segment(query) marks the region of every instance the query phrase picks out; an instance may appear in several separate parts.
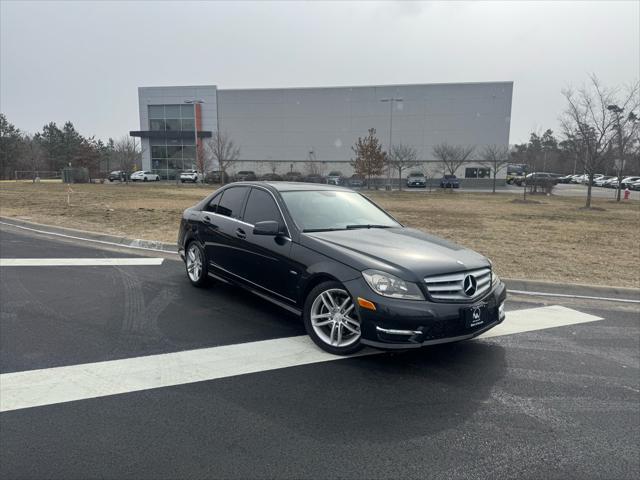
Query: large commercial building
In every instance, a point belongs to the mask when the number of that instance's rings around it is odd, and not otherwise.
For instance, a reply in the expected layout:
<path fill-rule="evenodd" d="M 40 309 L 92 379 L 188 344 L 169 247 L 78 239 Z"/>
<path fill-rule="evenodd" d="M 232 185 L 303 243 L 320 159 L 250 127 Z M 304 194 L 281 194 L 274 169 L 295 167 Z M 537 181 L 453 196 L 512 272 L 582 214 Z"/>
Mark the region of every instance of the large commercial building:
<path fill-rule="evenodd" d="M 452 145 L 475 146 L 478 153 L 486 145 L 508 146 L 513 82 L 472 83 L 269 89 L 219 89 L 214 86 L 139 87 L 140 130 L 130 134 L 141 137 L 143 150 L 143 169 L 156 171 L 164 178 L 174 178 L 177 171 L 194 168 L 196 164 L 196 146 L 208 141 L 218 129 L 232 139 L 240 149 L 240 157 L 233 167 L 233 171 L 252 170 L 259 174 L 274 171 L 281 174 L 291 171 L 306 173 L 311 162 L 325 174 L 332 170 L 342 171 L 346 175 L 351 175 L 352 147 L 359 137 L 367 136 L 367 130 L 374 127 L 385 151 L 389 145 L 404 144 L 414 148 L 421 165 L 416 168 L 435 175 L 442 167 L 433 155 L 433 146 L 445 142 Z M 455 173 L 467 183 L 481 183 L 489 180 L 490 171 L 476 157 Z M 504 179 L 506 172 L 501 171 L 498 176 Z"/>

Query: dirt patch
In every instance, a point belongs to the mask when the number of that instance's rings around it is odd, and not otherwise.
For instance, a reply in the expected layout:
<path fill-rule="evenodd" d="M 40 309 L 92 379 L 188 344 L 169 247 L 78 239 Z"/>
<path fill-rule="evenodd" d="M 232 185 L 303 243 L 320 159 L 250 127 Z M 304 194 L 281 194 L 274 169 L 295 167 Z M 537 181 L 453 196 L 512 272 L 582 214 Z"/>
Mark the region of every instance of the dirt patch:
<path fill-rule="evenodd" d="M 607 200 L 593 199 L 596 209 L 581 210 L 585 199 L 553 196 L 545 197 L 544 204 L 515 202 L 513 196 L 508 194 L 397 192 L 362 191 L 405 225 L 439 235 L 480 252 L 491 258 L 498 273 L 508 277 L 576 283 L 640 287 L 640 202 L 628 201 L 613 206 Z M 143 239 L 175 243 L 182 210 L 196 203 L 216 188 L 211 186 L 135 184 L 74 185 L 70 198 L 71 206 L 67 205 L 67 187 L 61 184 L 47 183 L 34 184 L 5 182 L 0 184 L 0 216 L 27 218 L 35 222 Z M 608 204 L 606 212 L 597 204 Z"/>

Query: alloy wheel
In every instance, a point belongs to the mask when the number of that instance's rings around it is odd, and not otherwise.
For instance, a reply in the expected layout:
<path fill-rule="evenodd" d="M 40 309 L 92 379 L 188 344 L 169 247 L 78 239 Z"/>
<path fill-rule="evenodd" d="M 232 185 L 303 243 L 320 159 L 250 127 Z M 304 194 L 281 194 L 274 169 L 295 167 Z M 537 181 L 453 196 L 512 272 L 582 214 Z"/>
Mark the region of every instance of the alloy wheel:
<path fill-rule="evenodd" d="M 317 337 L 330 346 L 338 348 L 348 347 L 359 341 L 361 334 L 360 323 L 355 314 L 355 306 L 351 297 L 347 291 L 336 287 L 320 292 L 314 300 L 311 307 L 310 316 L 311 325 Z"/>
<path fill-rule="evenodd" d="M 194 282 L 198 282 L 202 275 L 203 269 L 203 265 L 201 252 L 197 245 L 194 243 L 189 246 L 188 251 L 186 257 L 186 265 L 188 274 L 190 279 Z"/>

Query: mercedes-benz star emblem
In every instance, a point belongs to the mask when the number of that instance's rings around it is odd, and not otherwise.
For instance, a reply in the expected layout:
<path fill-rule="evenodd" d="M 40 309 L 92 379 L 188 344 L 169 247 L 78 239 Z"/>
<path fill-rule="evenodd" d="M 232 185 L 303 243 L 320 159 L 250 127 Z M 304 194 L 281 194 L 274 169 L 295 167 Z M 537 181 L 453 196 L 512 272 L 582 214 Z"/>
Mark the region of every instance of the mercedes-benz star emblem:
<path fill-rule="evenodd" d="M 463 285 L 463 290 L 466 295 L 470 297 L 474 295 L 476 293 L 477 287 L 477 282 L 474 276 L 470 275 L 468 275 L 464 278 Z"/>

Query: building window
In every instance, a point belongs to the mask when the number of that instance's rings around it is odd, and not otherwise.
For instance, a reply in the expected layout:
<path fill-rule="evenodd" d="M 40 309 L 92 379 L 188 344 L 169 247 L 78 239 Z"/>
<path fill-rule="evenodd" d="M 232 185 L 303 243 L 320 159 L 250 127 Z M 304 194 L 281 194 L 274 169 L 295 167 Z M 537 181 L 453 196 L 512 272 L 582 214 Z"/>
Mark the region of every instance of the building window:
<path fill-rule="evenodd" d="M 151 160 L 152 171 L 157 174 L 163 179 L 174 180 L 180 171 L 187 170 L 195 168 L 195 107 L 192 103 L 182 105 L 148 105 L 149 121 L 149 129 L 153 131 L 184 131 L 193 133 L 193 139 L 181 140 L 174 138 L 155 138 L 151 139 Z"/>
<path fill-rule="evenodd" d="M 489 168 L 469 167 L 465 169 L 465 178 L 489 178 L 491 175 L 491 169 Z"/>

